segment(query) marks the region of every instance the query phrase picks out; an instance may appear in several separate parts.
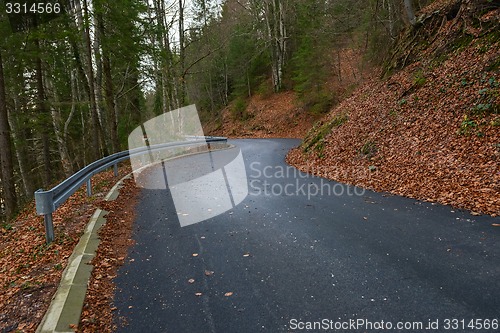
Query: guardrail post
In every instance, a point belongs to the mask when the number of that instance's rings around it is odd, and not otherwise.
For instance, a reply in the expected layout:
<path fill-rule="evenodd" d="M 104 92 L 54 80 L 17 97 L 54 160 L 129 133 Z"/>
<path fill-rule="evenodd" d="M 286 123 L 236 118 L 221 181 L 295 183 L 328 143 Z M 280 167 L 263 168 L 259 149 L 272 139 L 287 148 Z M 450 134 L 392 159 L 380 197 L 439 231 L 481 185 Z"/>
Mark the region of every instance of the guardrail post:
<path fill-rule="evenodd" d="M 55 209 L 54 200 L 54 195 L 52 191 L 43 191 L 41 188 L 34 193 L 36 205 L 37 214 L 44 215 L 44 221 L 46 236 L 46 242 L 51 243 L 54 239 L 54 229 L 53 224 L 52 213 Z"/>
<path fill-rule="evenodd" d="M 86 183 L 87 191 L 87 196 L 90 196 L 88 197 L 92 196 L 92 191 L 91 178 L 89 178 Z"/>
<path fill-rule="evenodd" d="M 117 177 L 118 175 L 118 165 L 116 164 L 114 164 L 114 176 Z"/>
<path fill-rule="evenodd" d="M 50 243 L 54 241 L 54 229 L 53 225 L 52 214 L 45 214 L 44 217 L 44 222 L 46 233 L 46 242 L 49 243 Z"/>

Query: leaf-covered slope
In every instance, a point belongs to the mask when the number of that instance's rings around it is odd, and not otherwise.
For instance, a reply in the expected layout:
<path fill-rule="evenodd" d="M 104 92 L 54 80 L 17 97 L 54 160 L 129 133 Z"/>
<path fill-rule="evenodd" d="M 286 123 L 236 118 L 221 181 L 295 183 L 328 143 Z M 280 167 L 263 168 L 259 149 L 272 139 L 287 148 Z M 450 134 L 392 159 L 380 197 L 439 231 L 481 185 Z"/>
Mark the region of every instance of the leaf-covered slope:
<path fill-rule="evenodd" d="M 468 1 L 438 1 L 424 12 L 419 26 L 408 30 L 393 55 L 391 69 L 407 66 L 384 80 L 374 80 L 361 87 L 352 97 L 339 104 L 323 122 L 316 125 L 305 138 L 303 145 L 288 155 L 288 161 L 301 169 L 340 181 L 411 197 L 444 203 L 482 213 L 500 215 L 500 32 L 500 11 L 496 2 L 488 2 L 490 6 L 479 6 L 480 0 L 473 5 Z M 438 26 L 432 22 L 440 21 Z"/>
<path fill-rule="evenodd" d="M 290 138 L 302 138 L 312 124 L 314 117 L 304 112 L 297 101 L 296 94 L 289 91 L 274 94 L 267 96 L 255 95 L 247 101 L 245 105 L 241 106 L 241 111 L 236 116 L 237 102 L 233 103 L 224 109 L 221 116 L 222 122 L 216 129 L 213 123 L 204 127 L 205 133 L 209 135 L 220 135 L 234 138 L 238 137 L 242 138 L 249 137 L 267 138 L 271 137 Z"/>

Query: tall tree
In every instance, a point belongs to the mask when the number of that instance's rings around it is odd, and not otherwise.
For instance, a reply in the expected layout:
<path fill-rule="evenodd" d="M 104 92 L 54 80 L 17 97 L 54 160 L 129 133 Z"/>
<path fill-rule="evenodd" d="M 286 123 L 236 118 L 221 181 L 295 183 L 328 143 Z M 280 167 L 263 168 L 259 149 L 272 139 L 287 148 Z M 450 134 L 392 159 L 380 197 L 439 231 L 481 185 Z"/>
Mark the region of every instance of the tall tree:
<path fill-rule="evenodd" d="M 84 26 L 83 28 L 84 40 L 86 52 L 85 52 L 87 64 L 87 75 L 89 87 L 89 94 L 90 112 L 92 131 L 91 130 L 92 141 L 92 145 L 91 149 L 92 153 L 92 159 L 96 160 L 102 156 L 101 151 L 101 144 L 103 137 L 102 128 L 99 121 L 99 117 L 97 107 L 95 81 L 91 41 L 90 30 L 90 12 L 88 4 L 88 0 L 83 0 Z"/>
<path fill-rule="evenodd" d="M 185 58 L 185 36 L 184 17 L 185 5 L 184 0 L 179 0 L 179 26 L 178 30 L 179 36 L 179 76 L 178 81 L 179 79 L 178 107 L 182 107 L 185 106 L 186 99 L 185 72 L 186 59 Z"/>
<path fill-rule="evenodd" d="M 107 122 L 109 131 L 112 150 L 113 152 L 117 152 L 120 146 L 118 138 L 117 125 L 117 120 L 115 100 L 115 95 L 110 56 L 110 47 L 108 42 L 106 44 L 107 34 L 105 22 L 106 14 L 113 10 L 113 8 L 109 8 L 103 1 L 95 1 L 94 4 L 95 8 L 96 36 L 99 40 L 98 48 L 94 53 L 102 55 L 99 57 L 101 65 L 104 78 L 104 91 L 107 114 Z M 99 84 L 96 91 L 101 91 Z"/>
<path fill-rule="evenodd" d="M 271 51 L 272 57 L 272 74 L 274 89 L 275 91 L 279 91 L 282 87 L 283 75 L 283 68 L 285 63 L 285 59 L 287 42 L 287 29 L 285 23 L 286 10 L 287 0 L 264 0 L 264 14 Z"/>
<path fill-rule="evenodd" d="M 35 53 L 35 66 L 36 88 L 36 102 L 39 120 L 39 128 L 41 133 L 43 166 L 43 172 L 44 186 L 48 186 L 52 181 L 52 172 L 50 152 L 50 114 L 47 105 L 44 83 L 42 63 L 41 54 L 40 41 L 37 35 L 34 39 Z"/>
<path fill-rule="evenodd" d="M 7 219 L 12 217 L 17 208 L 17 204 L 14 180 L 14 173 L 12 159 L 12 153 L 11 149 L 12 145 L 8 120 L 8 113 L 6 99 L 6 94 L 2 55 L 0 49 L 0 162 L 3 198 L 5 203 L 5 214 Z"/>

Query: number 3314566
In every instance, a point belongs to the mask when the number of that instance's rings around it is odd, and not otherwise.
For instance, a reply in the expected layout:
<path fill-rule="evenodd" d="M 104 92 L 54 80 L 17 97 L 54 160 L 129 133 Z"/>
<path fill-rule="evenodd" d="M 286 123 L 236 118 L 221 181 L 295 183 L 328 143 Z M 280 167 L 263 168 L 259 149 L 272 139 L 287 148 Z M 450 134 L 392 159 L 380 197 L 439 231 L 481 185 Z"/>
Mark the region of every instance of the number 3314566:
<path fill-rule="evenodd" d="M 57 2 L 53 3 L 47 2 L 32 3 L 10 2 L 6 2 L 6 13 L 9 14 L 59 14 L 61 11 L 61 5 Z"/>

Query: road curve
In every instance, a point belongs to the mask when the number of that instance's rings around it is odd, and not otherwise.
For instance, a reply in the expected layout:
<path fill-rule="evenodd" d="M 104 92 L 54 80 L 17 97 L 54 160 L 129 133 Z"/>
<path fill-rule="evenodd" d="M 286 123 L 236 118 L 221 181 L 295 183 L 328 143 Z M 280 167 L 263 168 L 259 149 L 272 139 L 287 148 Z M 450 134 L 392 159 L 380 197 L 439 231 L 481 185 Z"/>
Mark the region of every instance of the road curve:
<path fill-rule="evenodd" d="M 289 149 L 299 144 L 299 140 L 281 139 L 229 140 L 242 153 L 248 181 L 248 194 L 244 200 L 231 209 L 201 222 L 181 227 L 171 191 L 167 189 L 142 189 L 133 235 L 136 244 L 131 247 L 126 263 L 121 267 L 115 280 L 117 287 L 114 302 L 118 332 L 164 332 L 185 333 L 208 332 L 378 332 L 391 326 L 391 332 L 495 332 L 494 327 L 479 326 L 476 319 L 500 321 L 500 229 L 490 225 L 500 222 L 498 218 L 474 216 L 452 208 L 360 189 L 300 173 L 286 164 L 285 155 Z M 186 172 L 197 166 L 201 155 L 195 155 L 164 163 L 174 169 Z"/>

